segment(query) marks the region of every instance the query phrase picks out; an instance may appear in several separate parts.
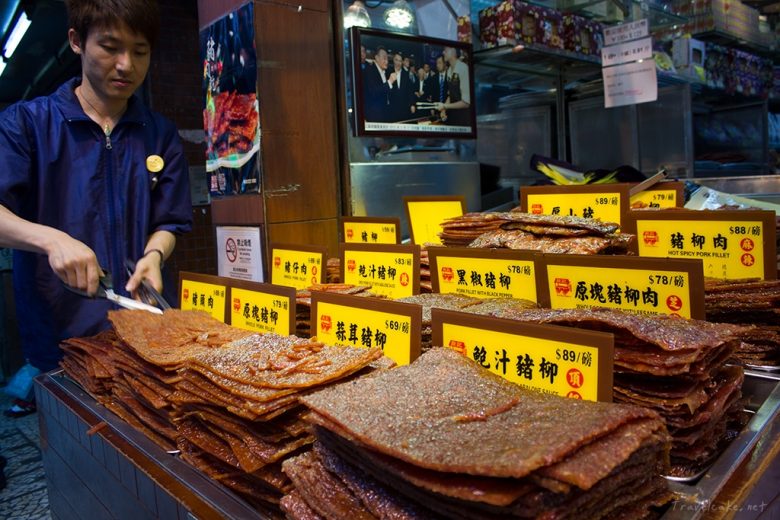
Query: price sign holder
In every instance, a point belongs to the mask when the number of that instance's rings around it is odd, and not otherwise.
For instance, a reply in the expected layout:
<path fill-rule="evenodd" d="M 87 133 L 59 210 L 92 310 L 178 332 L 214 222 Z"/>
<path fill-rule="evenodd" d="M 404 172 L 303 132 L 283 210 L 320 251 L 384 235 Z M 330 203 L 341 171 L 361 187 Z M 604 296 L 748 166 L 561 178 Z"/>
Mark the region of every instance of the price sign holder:
<path fill-rule="evenodd" d="M 329 344 L 358 347 L 381 346 L 384 354 L 400 365 L 409 364 L 420 356 L 422 310 L 421 306 L 379 299 L 312 291 L 312 331 L 319 341 Z"/>
<path fill-rule="evenodd" d="M 190 272 L 183 271 L 179 272 L 179 291 L 180 309 L 185 310 L 198 310 L 206 312 L 224 323 L 228 323 L 228 307 L 226 303 L 229 286 L 232 280 L 227 278 Z M 208 304 L 211 297 L 211 305 Z"/>
<path fill-rule="evenodd" d="M 433 308 L 432 313 L 432 344 L 456 350 L 492 372 L 519 385 L 559 395 L 595 401 L 612 402 L 614 337 L 611 333 L 594 332 L 568 327 L 524 323 L 512 320 L 488 317 Z"/>
<path fill-rule="evenodd" d="M 271 273 L 271 284 L 304 289 L 312 285 L 324 283 L 327 260 L 327 249 L 321 246 L 277 243 L 271 243 L 269 249 L 269 269 Z M 287 271 L 288 262 L 292 265 L 297 264 L 297 273 L 292 267 Z M 306 266 L 304 273 L 301 266 Z M 319 259 L 319 265 L 315 262 Z"/>
<path fill-rule="evenodd" d="M 678 208 L 682 208 L 684 201 L 684 183 L 675 181 L 668 181 L 658 183 L 642 191 L 630 196 L 630 209 L 654 208 L 659 209 Z"/>
<path fill-rule="evenodd" d="M 348 244 L 341 243 L 340 247 L 341 269 L 341 279 L 343 283 L 358 285 L 371 285 L 374 293 L 396 299 L 419 294 L 420 288 L 420 245 L 394 245 Z"/>
<path fill-rule="evenodd" d="M 430 247 L 428 251 L 433 293 L 450 293 L 481 298 L 511 298 L 522 299 L 538 302 L 538 296 L 535 258 L 537 254 L 532 252 L 515 250 Z"/>
<path fill-rule="evenodd" d="M 227 315 L 228 319 L 227 323 L 236 327 L 260 333 L 274 333 L 285 336 L 295 333 L 296 302 L 295 302 L 296 292 L 295 288 L 247 281 L 231 280 L 228 295 L 229 309 Z M 278 315 L 277 319 L 273 320 L 273 313 Z"/>
<path fill-rule="evenodd" d="M 629 208 L 629 184 L 603 184 L 601 185 L 550 186 L 524 186 L 520 188 L 520 199 L 522 211 L 533 214 L 551 215 L 558 214 L 565 216 L 571 215 L 588 218 L 598 218 L 605 222 L 616 222 L 622 226 Z M 558 207 L 558 213 L 554 212 Z"/>
<path fill-rule="evenodd" d="M 423 244 L 427 243 L 438 244 L 442 243 L 438 234 L 441 230 L 441 223 L 450 218 L 461 216 L 466 213 L 466 202 L 464 196 L 405 196 L 403 200 L 412 244 Z"/>
<path fill-rule="evenodd" d="M 701 320 L 705 320 L 703 267 L 701 260 L 679 259 L 663 259 L 601 255 L 596 256 L 544 254 L 536 256 L 540 277 L 539 302 L 542 307 L 557 309 L 601 307 L 621 310 L 637 314 L 677 315 L 682 317 Z"/>
<path fill-rule="evenodd" d="M 750 210 L 667 210 L 663 211 L 630 211 L 623 231 L 637 235 L 633 252 L 646 257 L 683 258 L 698 258 L 703 261 L 704 276 L 719 279 L 745 279 L 750 278 L 777 279 L 776 256 L 776 215 L 773 211 Z"/>
<path fill-rule="evenodd" d="M 341 226 L 343 243 L 393 244 L 397 244 L 401 243 L 401 233 L 400 218 L 361 217 L 351 216 L 341 218 Z M 375 238 L 372 234 L 376 234 Z"/>

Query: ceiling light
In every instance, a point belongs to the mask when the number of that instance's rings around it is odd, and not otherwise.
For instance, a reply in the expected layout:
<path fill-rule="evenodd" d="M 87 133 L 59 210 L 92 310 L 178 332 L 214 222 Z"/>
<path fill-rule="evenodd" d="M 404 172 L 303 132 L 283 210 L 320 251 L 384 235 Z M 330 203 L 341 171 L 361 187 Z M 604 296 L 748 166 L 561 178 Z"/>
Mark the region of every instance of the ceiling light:
<path fill-rule="evenodd" d="M 13 29 L 5 43 L 3 49 L 3 55 L 6 59 L 10 59 L 31 24 L 31 20 L 26 13 L 22 12 L 18 19 Z"/>
<path fill-rule="evenodd" d="M 370 17 L 363 2 L 360 0 L 355 0 L 346 10 L 344 16 L 344 28 L 347 29 L 354 26 L 363 27 L 371 27 L 371 22 Z"/>
<path fill-rule="evenodd" d="M 414 13 L 406 0 L 396 0 L 385 12 L 384 17 L 385 23 L 389 26 L 404 29 L 410 27 L 414 21 Z"/>

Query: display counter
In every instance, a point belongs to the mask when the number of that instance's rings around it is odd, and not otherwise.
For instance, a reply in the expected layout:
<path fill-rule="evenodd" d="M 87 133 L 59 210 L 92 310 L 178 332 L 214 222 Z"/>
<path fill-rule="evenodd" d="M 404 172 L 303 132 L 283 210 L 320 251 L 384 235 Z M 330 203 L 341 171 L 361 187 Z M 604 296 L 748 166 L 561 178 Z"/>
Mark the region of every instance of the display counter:
<path fill-rule="evenodd" d="M 39 414 L 42 456 L 45 469 L 52 518 L 66 520 L 83 518 L 98 519 L 131 518 L 135 520 L 159 518 L 169 520 L 237 518 L 244 519 L 259 519 L 264 517 L 221 485 L 155 444 L 143 434 L 104 408 L 60 371 L 40 375 L 36 380 L 35 391 Z"/>
<path fill-rule="evenodd" d="M 139 432 L 104 408 L 78 386 L 60 372 L 39 375 L 36 382 L 36 394 L 39 410 L 42 450 L 53 518 L 180 518 L 265 518 L 228 490 L 171 454 L 167 453 Z M 670 482 L 672 489 L 682 497 L 668 508 L 663 518 L 669 520 L 704 518 L 730 518 L 739 513 L 739 518 L 758 518 L 778 496 L 777 476 L 780 445 L 780 374 L 747 371 L 744 391 L 752 417 L 748 425 L 723 453 L 709 471 L 696 482 Z"/>

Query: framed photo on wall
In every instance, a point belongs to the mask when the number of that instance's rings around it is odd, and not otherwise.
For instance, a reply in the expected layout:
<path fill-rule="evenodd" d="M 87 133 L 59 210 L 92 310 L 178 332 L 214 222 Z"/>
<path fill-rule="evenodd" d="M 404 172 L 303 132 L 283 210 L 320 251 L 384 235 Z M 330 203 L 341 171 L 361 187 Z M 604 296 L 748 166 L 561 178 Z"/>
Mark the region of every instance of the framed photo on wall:
<path fill-rule="evenodd" d="M 462 42 L 415 36 L 356 27 L 350 29 L 350 47 L 352 55 L 352 81 L 354 129 L 357 136 L 390 136 L 476 138 L 476 113 L 471 45 Z"/>

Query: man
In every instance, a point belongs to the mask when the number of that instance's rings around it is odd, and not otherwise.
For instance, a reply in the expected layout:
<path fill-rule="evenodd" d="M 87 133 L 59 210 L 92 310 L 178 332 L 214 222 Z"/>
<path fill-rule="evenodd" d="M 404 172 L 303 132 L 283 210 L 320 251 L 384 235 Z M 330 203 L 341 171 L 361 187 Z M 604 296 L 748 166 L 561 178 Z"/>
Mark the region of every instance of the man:
<path fill-rule="evenodd" d="M 134 93 L 142 84 L 149 68 L 151 51 L 159 30 L 159 11 L 155 0 L 66 0 L 69 27 L 68 38 L 71 49 L 81 58 L 82 75 L 65 83 L 54 94 L 10 106 L 0 117 L 0 247 L 14 248 L 14 285 L 22 349 L 30 364 L 45 372 L 56 367 L 62 354 L 57 345 L 66 338 L 92 335 L 108 327 L 107 311 L 115 306 L 106 300 L 84 298 L 66 290 L 65 285 L 94 295 L 102 273 L 111 272 L 115 292 L 133 295 L 143 279 L 159 290 L 163 290 L 162 263 L 174 250 L 177 235 L 191 230 L 191 205 L 187 166 L 174 124 L 145 107 Z M 127 278 L 124 260 L 135 260 L 135 273 Z"/>
<path fill-rule="evenodd" d="M 368 64 L 367 61 L 367 57 L 366 50 L 365 46 L 361 45 L 360 48 L 360 58 L 361 56 L 360 64 L 361 70 L 365 70 Z"/>
<path fill-rule="evenodd" d="M 468 66 L 462 61 L 458 57 L 456 49 L 452 47 L 444 47 L 443 56 L 448 66 L 446 74 L 448 95 L 446 101 L 440 101 L 436 107 L 438 111 L 446 110 L 448 124 L 458 126 L 471 126 L 470 92 L 469 75 Z"/>
<path fill-rule="evenodd" d="M 423 64 L 423 69 L 425 73 L 425 77 L 426 79 L 430 78 L 431 74 L 431 68 L 429 63 L 427 62 Z"/>
<path fill-rule="evenodd" d="M 413 64 L 410 57 L 403 57 L 403 70 L 406 74 L 410 82 L 414 82 L 416 79 L 416 73 L 415 75 Z"/>
<path fill-rule="evenodd" d="M 417 78 L 414 84 L 414 94 L 417 101 L 421 101 L 423 102 L 430 101 L 429 84 L 425 77 L 425 72 L 421 67 L 417 72 Z"/>
<path fill-rule="evenodd" d="M 373 66 L 367 66 L 363 75 L 363 98 L 364 118 L 366 122 L 385 122 L 390 121 L 389 95 L 392 82 L 395 82 L 395 73 L 391 74 L 389 78 L 385 75 L 388 65 L 388 55 L 386 50 L 382 47 L 378 47 L 375 53 Z"/>
<path fill-rule="evenodd" d="M 393 62 L 394 68 L 393 73 L 394 79 L 389 81 L 391 85 L 389 96 L 389 103 L 390 107 L 391 121 L 397 122 L 407 120 L 413 117 L 415 109 L 414 87 L 409 78 L 408 73 L 403 70 L 403 56 L 399 53 L 395 53 L 393 57 Z"/>

